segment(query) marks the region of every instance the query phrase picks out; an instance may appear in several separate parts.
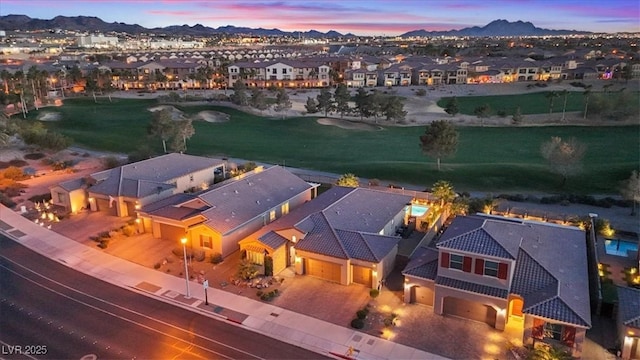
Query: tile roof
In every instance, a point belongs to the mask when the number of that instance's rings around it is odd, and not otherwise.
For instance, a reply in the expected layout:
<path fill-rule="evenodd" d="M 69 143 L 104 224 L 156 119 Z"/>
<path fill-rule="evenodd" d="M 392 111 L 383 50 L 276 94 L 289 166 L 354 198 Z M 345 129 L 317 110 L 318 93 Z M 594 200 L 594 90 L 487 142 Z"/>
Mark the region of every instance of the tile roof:
<path fill-rule="evenodd" d="M 305 220 L 307 229 L 309 229 L 307 235 L 296 244 L 296 249 L 343 259 L 349 259 L 348 253 L 343 243 L 329 223 L 323 212 L 312 214 L 308 219 Z"/>
<path fill-rule="evenodd" d="M 493 237 L 484 229 L 480 228 L 458 236 L 453 238 L 441 238 L 437 245 L 439 248 L 464 251 L 472 253 L 492 256 L 507 259 L 514 259 L 514 257 Z"/>
<path fill-rule="evenodd" d="M 98 183 L 90 188 L 90 192 L 114 196 L 124 196 L 141 198 L 159 192 L 174 188 L 169 182 L 178 178 L 204 169 L 218 167 L 224 164 L 222 160 L 176 153 L 172 153 L 95 173 L 91 175 Z"/>
<path fill-rule="evenodd" d="M 406 267 L 402 272 L 403 275 L 414 276 L 421 278 L 434 280 L 437 276 L 438 260 L 438 251 L 434 249 L 426 247 L 419 247 L 414 253 Z"/>
<path fill-rule="evenodd" d="M 618 293 L 618 308 L 619 318 L 624 325 L 626 326 L 640 329 L 640 289 L 635 289 L 627 287 L 621 287 L 617 287 Z"/>
<path fill-rule="evenodd" d="M 271 209 L 282 204 L 312 188 L 310 184 L 279 166 L 274 166 L 261 171 L 250 174 L 240 179 L 229 181 L 224 185 L 203 193 L 197 196 L 211 206 L 202 213 L 208 219 L 205 223 L 220 233 L 225 234 L 247 222 L 257 217 L 262 216 Z"/>
<path fill-rule="evenodd" d="M 450 278 L 441 276 L 437 276 L 435 280 L 436 285 L 445 286 L 450 288 L 459 289 L 475 293 L 489 296 L 502 299 L 506 299 L 508 296 L 508 291 L 505 289 L 498 288 L 460 280 Z"/>
<path fill-rule="evenodd" d="M 587 322 L 583 317 L 577 314 L 571 306 L 570 306 L 558 296 L 550 298 L 543 302 L 531 306 L 527 306 L 526 301 L 523 311 L 525 313 L 542 317 L 563 322 L 577 325 L 585 327 L 590 327 L 590 317 Z"/>
<path fill-rule="evenodd" d="M 380 232 L 389 221 L 407 206 L 412 200 L 411 196 L 382 191 L 372 190 L 364 188 L 357 188 L 346 195 L 323 210 L 324 213 L 333 228 L 347 230 L 375 233 Z"/>
<path fill-rule="evenodd" d="M 77 178 L 79 179 L 74 179 L 62 182 L 58 184 L 59 186 L 65 190 L 70 191 L 71 191 L 83 188 L 86 184 L 86 182 L 84 178 Z"/>
<path fill-rule="evenodd" d="M 276 249 L 283 245 L 287 243 L 288 239 L 285 238 L 277 233 L 273 231 L 271 231 L 258 238 L 260 242 L 261 243 L 273 249 Z"/>

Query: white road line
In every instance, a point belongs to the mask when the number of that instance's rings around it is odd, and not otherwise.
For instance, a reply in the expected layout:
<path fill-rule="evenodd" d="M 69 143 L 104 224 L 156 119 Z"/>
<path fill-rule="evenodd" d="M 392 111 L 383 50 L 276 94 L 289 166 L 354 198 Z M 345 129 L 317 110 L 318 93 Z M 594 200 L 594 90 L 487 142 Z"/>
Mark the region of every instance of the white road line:
<path fill-rule="evenodd" d="M 159 320 L 138 312 L 104 300 L 70 287 L 66 285 L 49 278 L 3 256 L 0 256 L 4 259 L 21 268 L 35 275 L 52 282 L 71 291 L 84 295 L 95 300 L 122 310 L 164 325 L 184 332 L 191 335 L 236 351 L 257 359 L 264 359 L 255 355 L 245 351 L 204 336 L 194 333 L 190 331 L 166 322 Z M 13 271 L 5 266 L 1 265 L 0 266 L 22 278 L 39 286 L 47 290 L 94 309 L 128 322 L 186 343 L 189 342 L 176 336 L 165 333 L 143 324 L 126 318 L 73 298 L 64 294 L 58 292 L 39 283 Z M 228 359 L 233 359 L 225 355 L 194 344 L 197 348 L 219 355 Z"/>

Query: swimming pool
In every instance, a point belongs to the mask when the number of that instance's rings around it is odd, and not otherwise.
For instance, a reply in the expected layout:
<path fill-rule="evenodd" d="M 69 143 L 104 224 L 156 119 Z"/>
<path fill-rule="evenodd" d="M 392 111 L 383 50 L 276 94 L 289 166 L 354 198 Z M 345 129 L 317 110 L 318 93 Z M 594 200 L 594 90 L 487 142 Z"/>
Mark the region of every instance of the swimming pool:
<path fill-rule="evenodd" d="M 410 216 L 420 217 L 424 215 L 428 211 L 429 207 L 424 205 L 420 205 L 412 204 L 411 207 L 411 212 Z"/>
<path fill-rule="evenodd" d="M 638 251 L 638 242 L 627 241 L 618 239 L 605 239 L 605 252 L 610 255 L 628 257 L 628 251 Z"/>

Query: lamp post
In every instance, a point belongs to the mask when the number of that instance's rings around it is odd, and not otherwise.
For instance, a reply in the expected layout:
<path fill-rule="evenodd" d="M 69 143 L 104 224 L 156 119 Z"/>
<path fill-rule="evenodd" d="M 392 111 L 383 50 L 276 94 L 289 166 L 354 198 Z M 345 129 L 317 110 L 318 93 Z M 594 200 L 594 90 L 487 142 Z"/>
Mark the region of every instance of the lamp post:
<path fill-rule="evenodd" d="M 181 241 L 183 248 L 184 263 L 185 271 L 186 291 L 186 298 L 190 298 L 189 278 L 187 262 L 186 249 L 186 245 L 187 239 L 182 237 Z"/>

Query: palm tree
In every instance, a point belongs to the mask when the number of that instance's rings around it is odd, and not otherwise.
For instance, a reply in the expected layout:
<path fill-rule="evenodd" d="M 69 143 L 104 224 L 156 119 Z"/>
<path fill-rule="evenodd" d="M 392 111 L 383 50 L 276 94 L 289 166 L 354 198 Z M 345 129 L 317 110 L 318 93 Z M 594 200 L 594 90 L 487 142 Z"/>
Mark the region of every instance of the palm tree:
<path fill-rule="evenodd" d="M 558 92 L 554 91 L 553 91 L 545 93 L 545 98 L 549 99 L 549 113 L 550 117 L 553 111 L 554 100 L 555 98 L 560 96 Z"/>
<path fill-rule="evenodd" d="M 9 92 L 9 81 L 12 77 L 10 72 L 5 69 L 2 69 L 0 72 L 0 79 L 2 80 L 4 87 L 4 91 L 7 95 Z"/>
<path fill-rule="evenodd" d="M 586 120 L 587 116 L 587 114 L 589 99 L 591 93 L 591 89 L 592 85 L 587 85 L 583 88 L 585 89 L 583 93 L 585 107 L 584 108 L 583 119 Z"/>
<path fill-rule="evenodd" d="M 561 93 L 564 97 L 562 116 L 562 117 L 561 121 L 564 122 L 565 120 L 566 107 L 567 103 L 568 96 L 568 92 L 565 88 L 565 90 L 562 90 Z"/>

